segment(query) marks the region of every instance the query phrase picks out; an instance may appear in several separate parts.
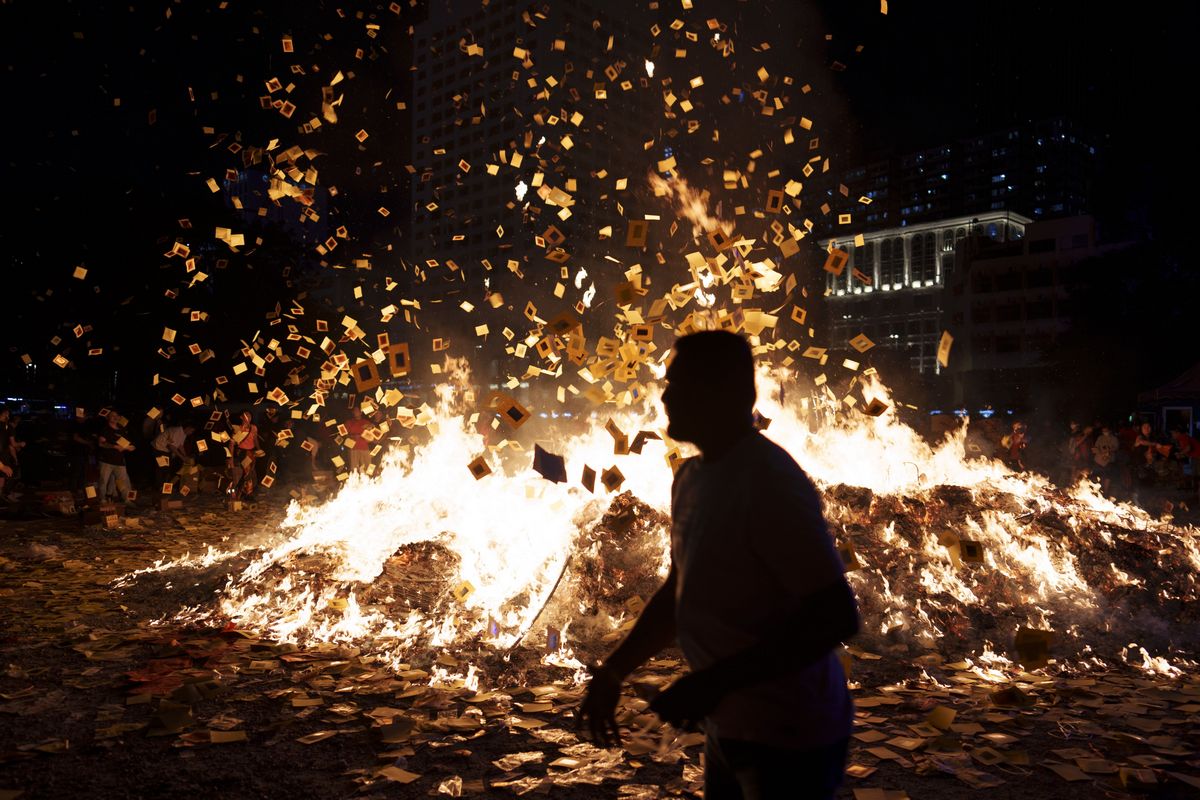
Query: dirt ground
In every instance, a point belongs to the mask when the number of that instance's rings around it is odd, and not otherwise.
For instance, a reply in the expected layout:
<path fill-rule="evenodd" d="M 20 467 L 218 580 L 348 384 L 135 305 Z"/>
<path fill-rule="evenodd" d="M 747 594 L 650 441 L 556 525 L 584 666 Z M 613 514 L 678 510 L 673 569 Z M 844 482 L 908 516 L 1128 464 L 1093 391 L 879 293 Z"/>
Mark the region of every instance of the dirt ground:
<path fill-rule="evenodd" d="M 136 527 L 85 527 L 75 516 L 0 520 L 0 798 L 285 797 L 545 796 L 567 798 L 700 797 L 702 782 L 701 736 L 662 729 L 645 710 L 647 696 L 683 671 L 679 656 L 669 653 L 640 672 L 620 711 L 632 731 L 622 750 L 598 750 L 575 736 L 574 711 L 582 692 L 568 670 L 546 667 L 539 685 L 430 688 L 428 662 L 399 671 L 380 665 L 356 648 L 301 648 L 260 638 L 250 631 L 187 627 L 170 619 L 184 604 L 211 601 L 201 581 L 134 598 L 111 584 L 125 573 L 226 540 L 225 547 L 278 525 L 284 511 L 281 498 L 241 512 L 226 512 L 215 500 L 197 499 L 181 511 L 138 511 Z M 858 720 L 843 797 L 871 800 L 887 798 L 1006 798 L 1200 797 L 1200 675 L 1156 676 L 1131 668 L 1070 674 L 1052 665 L 1040 671 L 982 676 L 962 665 L 852 649 Z M 797 774 L 795 797 L 804 797 L 804 776 Z"/>

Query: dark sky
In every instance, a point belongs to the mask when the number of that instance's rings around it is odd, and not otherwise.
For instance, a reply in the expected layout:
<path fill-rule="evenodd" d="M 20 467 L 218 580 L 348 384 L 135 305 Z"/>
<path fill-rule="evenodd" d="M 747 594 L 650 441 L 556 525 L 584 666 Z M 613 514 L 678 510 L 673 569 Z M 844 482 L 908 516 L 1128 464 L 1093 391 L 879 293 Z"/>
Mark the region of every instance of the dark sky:
<path fill-rule="evenodd" d="M 958 135 L 980 126 L 1000 127 L 1012 120 L 1067 113 L 1088 124 L 1120 133 L 1159 134 L 1152 120 L 1169 88 L 1185 75 L 1186 46 L 1182 21 L 1163 14 L 1136 14 L 1130 7 L 1117 14 L 1097 4 L 1074 2 L 957 3 L 944 0 L 925 0 L 915 3 L 892 2 L 888 16 L 866 17 L 870 24 L 855 26 L 855 15 L 864 13 L 862 3 L 830 3 L 826 17 L 851 40 L 870 40 L 843 82 L 854 114 L 877 138 L 919 144 L 944 130 Z"/>
<path fill-rule="evenodd" d="M 1180 153 L 1188 50 L 1182 21 L 1163 14 L 1115 13 L 1081 2 L 1018 2 L 994 5 L 933 0 L 891 3 L 887 17 L 878 14 L 878 1 L 840 0 L 821 4 L 820 14 L 806 14 L 797 42 L 807 51 L 818 50 L 849 65 L 832 79 L 849 113 L 842 137 L 866 151 L 878 145 L 918 146 L 1019 120 L 1067 112 L 1113 136 L 1122 159 L 1149 164 Z M 346 44 L 335 9 L 378 8 L 377 3 L 239 3 L 219 12 L 217 2 L 41 2 L 19 0 L 2 5 L 4 95 L 8 101 L 4 166 L 10 190 L 19 189 L 17 228 L 25 231 L 30 223 L 57 229 L 60 220 L 40 220 L 42 210 L 59 201 L 72 211 L 107 194 L 113 206 L 128 194 L 132 203 L 173 190 L 170 170 L 196 163 L 194 123 L 254 118 L 235 103 L 233 75 L 254 80 L 282 56 L 244 29 L 257 18 L 260 28 L 278 31 L 280 15 L 301 34 L 306 24 L 336 36 L 331 48 Z M 723 16 L 730 3 L 697 0 Z M 189 105 L 184 99 L 189 86 L 199 98 Z M 154 127 L 145 123 L 151 109 L 159 115 Z M 208 101 L 212 91 L 222 92 L 223 100 Z M 364 80 L 376 80 L 364 64 Z M 346 35 L 357 26 L 343 21 Z"/>
<path fill-rule="evenodd" d="M 141 225 L 140 215 L 177 190 L 180 171 L 201 166 L 205 144 L 196 133 L 197 125 L 239 120 L 243 130 L 255 116 L 236 103 L 234 75 L 255 79 L 282 58 L 271 45 L 246 30 L 256 20 L 262 30 L 279 30 L 281 18 L 302 34 L 306 24 L 336 37 L 327 47 L 345 46 L 357 26 L 338 17 L 336 8 L 372 10 L 380 4 L 311 2 L 303 14 L 295 3 L 237 4 L 219 11 L 217 2 L 39 2 L 18 0 L 1 6 L 4 90 L 8 111 L 3 169 L 14 204 L 4 236 L 23 250 L 38 231 L 60 231 L 64 221 L 117 235 Z M 1067 112 L 1111 137 L 1116 161 L 1136 175 L 1155 177 L 1168 165 L 1172 184 L 1180 177 L 1174 160 L 1183 153 L 1182 110 L 1188 50 L 1182 21 L 1163 14 L 1116 13 L 1081 2 L 1019 2 L 996 5 L 929 0 L 891 3 L 888 16 L 880 16 L 878 1 L 842 0 L 820 4 L 820 13 L 806 12 L 796 37 L 802 50 L 845 62 L 847 70 L 829 76 L 846 113 L 839 137 L 859 153 L 883 146 L 916 147 L 1029 118 Z M 731 4 L 710 2 L 716 15 Z M 378 80 L 364 64 L 362 80 Z M 185 100 L 189 86 L 198 100 Z M 146 124 L 152 110 L 158 122 Z"/>
<path fill-rule="evenodd" d="M 1183 222 L 1187 204 L 1178 201 L 1194 173 L 1186 129 L 1178 120 L 1188 75 L 1194 72 L 1186 39 L 1192 35 L 1184 20 L 1151 6 L 1141 9 L 1074 2 L 959 3 L 942 0 L 891 3 L 888 17 L 866 15 L 865 7 L 878 4 L 829 3 L 826 19 L 856 45 L 861 38 L 867 46 L 837 81 L 849 110 L 845 131 L 864 155 L 892 146 L 901 152 L 980 132 L 999 129 L 1019 121 L 1067 114 L 1089 129 L 1104 146 L 1105 167 L 1098 188 L 1108 206 L 1129 206 L 1131 215 L 1150 215 L 1157 237 L 1173 236 Z M 867 26 L 856 26 L 855 17 L 868 19 Z"/>
<path fill-rule="evenodd" d="M 0 163 L 9 197 L 0 243 L 14 268 L 6 272 L 5 348 L 26 348 L 30 310 L 68 316 L 115 306 L 149 285 L 175 220 L 207 200 L 198 174 L 212 174 L 216 163 L 200 126 L 243 131 L 248 142 L 258 140 L 256 100 L 262 75 L 287 69 L 276 38 L 283 29 L 316 43 L 326 64 L 332 52 L 350 66 L 355 47 L 367 49 L 355 80 L 374 84 L 374 94 L 402 87 L 403 48 L 390 39 L 368 40 L 354 12 L 387 15 L 385 2 L 252 3 L 240 0 L 221 10 L 219 1 L 12 0 L 0 6 L 0 28 L 6 144 Z M 921 147 L 1025 119 L 1068 113 L 1108 137 L 1104 192 L 1122 197 L 1154 220 L 1157 237 L 1179 236 L 1192 173 L 1184 145 L 1189 52 L 1183 20 L 1126 6 L 1118 13 L 1080 2 L 965 3 L 936 0 L 891 3 L 888 16 L 879 14 L 879 0 L 834 0 L 797 6 L 800 21 L 776 39 L 776 49 L 795 41 L 798 65 L 825 70 L 813 83 L 827 86 L 828 109 L 850 160 L 887 147 Z M 403 166 L 395 150 L 357 161 L 366 170 L 343 169 L 338 211 L 348 218 L 376 205 L 379 185 L 399 185 Z M 697 13 L 729 18 L 735 5 L 755 15 L 756 23 L 770 35 L 773 5 L 696 0 Z M 376 109 L 347 107 L 341 128 L 383 124 Z M 72 267 L 87 262 L 101 290 L 69 280 Z M 394 225 L 371 219 L 380 242 L 396 237 Z M 827 70 L 834 60 L 846 65 L 843 71 Z M 324 144 L 337 159 L 340 144 Z M 402 132 L 404 120 L 387 121 Z M 47 303 L 46 288 L 58 293 Z"/>

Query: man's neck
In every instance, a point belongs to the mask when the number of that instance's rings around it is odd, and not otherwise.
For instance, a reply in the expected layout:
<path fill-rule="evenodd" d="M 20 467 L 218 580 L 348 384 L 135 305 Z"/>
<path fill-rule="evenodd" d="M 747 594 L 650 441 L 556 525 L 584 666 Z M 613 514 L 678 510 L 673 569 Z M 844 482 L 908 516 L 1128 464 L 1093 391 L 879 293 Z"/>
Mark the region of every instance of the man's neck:
<path fill-rule="evenodd" d="M 746 425 L 714 432 L 714 436 L 707 441 L 695 443 L 701 453 L 702 460 L 706 463 L 712 463 L 720 460 L 740 441 L 747 435 L 755 431 L 752 422 L 747 422 Z"/>

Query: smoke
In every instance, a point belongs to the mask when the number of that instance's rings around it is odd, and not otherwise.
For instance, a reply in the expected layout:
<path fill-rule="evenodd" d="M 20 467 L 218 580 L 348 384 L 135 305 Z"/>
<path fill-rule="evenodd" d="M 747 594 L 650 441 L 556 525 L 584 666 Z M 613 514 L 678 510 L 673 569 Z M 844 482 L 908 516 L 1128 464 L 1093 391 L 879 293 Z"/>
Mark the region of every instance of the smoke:
<path fill-rule="evenodd" d="M 693 189 L 685 179 L 676 175 L 668 179 L 662 177 L 656 173 L 649 173 L 649 183 L 656 196 L 668 198 L 683 217 L 691 222 L 693 236 L 698 238 L 718 229 L 727 235 L 732 234 L 733 226 L 709 214 L 709 192 Z"/>

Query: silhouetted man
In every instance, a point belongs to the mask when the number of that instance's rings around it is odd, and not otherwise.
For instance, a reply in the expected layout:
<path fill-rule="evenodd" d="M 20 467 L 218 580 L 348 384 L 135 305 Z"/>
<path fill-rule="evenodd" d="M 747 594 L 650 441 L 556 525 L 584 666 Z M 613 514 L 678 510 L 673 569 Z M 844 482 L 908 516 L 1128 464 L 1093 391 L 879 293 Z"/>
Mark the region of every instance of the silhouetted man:
<path fill-rule="evenodd" d="M 834 650 L 859 630 L 857 607 L 824 519 L 817 489 L 788 453 L 755 430 L 752 416 L 755 399 L 753 356 L 747 343 L 735 334 L 711 330 L 678 339 L 663 396 L 670 438 L 694 443 L 702 453 L 679 466 L 672 490 L 671 568 L 666 581 L 649 602 L 628 636 L 602 664 L 596 666 L 579 714 L 597 742 L 609 747 L 620 742 L 614 713 L 623 679 L 641 664 L 677 639 L 692 669 L 650 704 L 664 720 L 681 727 L 703 722 L 707 734 L 705 800 L 832 797 L 842 778 L 853 713 L 843 671 Z"/>

